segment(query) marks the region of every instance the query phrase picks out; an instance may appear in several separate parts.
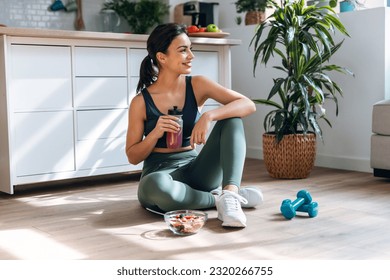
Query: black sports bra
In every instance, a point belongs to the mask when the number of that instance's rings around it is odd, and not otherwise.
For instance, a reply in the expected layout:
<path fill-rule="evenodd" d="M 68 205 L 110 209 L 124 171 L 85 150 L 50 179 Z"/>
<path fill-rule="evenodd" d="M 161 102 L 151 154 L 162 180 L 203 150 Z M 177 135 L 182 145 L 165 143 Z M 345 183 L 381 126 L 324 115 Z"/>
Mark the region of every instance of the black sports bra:
<path fill-rule="evenodd" d="M 191 76 L 186 76 L 186 94 L 184 107 L 182 109 L 183 117 L 182 115 L 183 123 L 183 138 L 182 147 L 186 147 L 190 145 L 190 138 L 193 128 L 195 124 L 198 120 L 201 114 L 200 113 L 196 101 L 191 82 Z M 145 102 L 146 110 L 146 120 L 144 123 L 144 135 L 147 136 L 155 127 L 159 117 L 163 115 L 156 106 L 150 94 L 146 88 L 141 91 Z M 160 148 L 167 148 L 166 139 L 166 132 L 157 142 L 155 147 Z M 172 108 L 175 104 L 172 104 Z"/>

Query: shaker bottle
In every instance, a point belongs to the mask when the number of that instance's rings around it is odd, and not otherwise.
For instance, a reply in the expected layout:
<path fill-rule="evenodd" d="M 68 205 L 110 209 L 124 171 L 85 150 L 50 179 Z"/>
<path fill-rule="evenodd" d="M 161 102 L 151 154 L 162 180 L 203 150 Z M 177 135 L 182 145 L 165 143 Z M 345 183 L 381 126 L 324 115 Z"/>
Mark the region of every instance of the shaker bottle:
<path fill-rule="evenodd" d="M 166 138 L 167 144 L 167 148 L 171 148 L 174 149 L 178 148 L 182 146 L 182 132 L 183 128 L 182 111 L 175 106 L 173 106 L 173 109 L 169 109 L 168 111 L 168 115 L 173 115 L 177 117 L 178 118 L 177 122 L 179 123 L 180 127 L 180 131 L 172 133 L 173 132 L 167 132 Z"/>

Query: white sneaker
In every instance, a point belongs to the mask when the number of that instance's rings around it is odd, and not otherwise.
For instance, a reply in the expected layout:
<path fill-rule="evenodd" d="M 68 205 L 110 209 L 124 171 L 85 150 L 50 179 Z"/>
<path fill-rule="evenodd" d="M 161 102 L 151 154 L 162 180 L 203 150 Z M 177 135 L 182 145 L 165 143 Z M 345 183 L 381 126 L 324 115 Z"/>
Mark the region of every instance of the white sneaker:
<path fill-rule="evenodd" d="M 241 207 L 244 208 L 252 208 L 263 203 L 264 198 L 262 193 L 260 189 L 257 187 L 253 186 L 250 186 L 246 187 L 241 187 L 238 192 L 238 194 L 247 200 L 247 203 L 241 203 Z M 222 194 L 222 187 L 218 187 L 218 188 L 210 192 L 213 194 L 219 196 Z"/>
<path fill-rule="evenodd" d="M 224 190 L 218 198 L 216 202 L 216 206 L 218 213 L 218 219 L 222 221 L 222 226 L 231 227 L 246 227 L 246 217 L 244 213 L 241 208 L 241 203 L 247 203 L 247 200 L 235 192 L 229 191 Z"/>
<path fill-rule="evenodd" d="M 248 202 L 247 204 L 242 204 L 240 205 L 244 208 L 252 208 L 254 207 L 262 204 L 264 199 L 263 195 L 260 189 L 256 187 L 252 186 L 248 187 L 244 187 L 239 189 L 238 194 L 245 198 Z"/>

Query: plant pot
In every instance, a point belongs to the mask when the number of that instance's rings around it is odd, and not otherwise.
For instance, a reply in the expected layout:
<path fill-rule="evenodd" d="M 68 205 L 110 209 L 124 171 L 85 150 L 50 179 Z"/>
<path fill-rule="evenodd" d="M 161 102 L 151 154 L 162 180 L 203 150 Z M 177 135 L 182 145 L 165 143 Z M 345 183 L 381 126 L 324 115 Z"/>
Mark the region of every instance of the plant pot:
<path fill-rule="evenodd" d="M 276 137 L 274 134 L 264 133 L 262 138 L 263 140 L 263 156 L 265 165 L 270 176 L 274 178 L 285 179 L 300 179 L 308 177 L 314 165 L 316 153 L 316 136 L 313 132 L 306 135 L 300 134 L 285 135 L 279 143 L 276 142 Z"/>
<path fill-rule="evenodd" d="M 264 22 L 265 18 L 265 12 L 261 11 L 250 11 L 246 13 L 245 18 L 245 25 L 250 25 L 259 24 L 263 22 Z"/>
<path fill-rule="evenodd" d="M 354 11 L 355 9 L 355 5 L 350 2 L 346 1 L 342 1 L 341 3 L 340 1 L 340 12 L 345 12 Z"/>

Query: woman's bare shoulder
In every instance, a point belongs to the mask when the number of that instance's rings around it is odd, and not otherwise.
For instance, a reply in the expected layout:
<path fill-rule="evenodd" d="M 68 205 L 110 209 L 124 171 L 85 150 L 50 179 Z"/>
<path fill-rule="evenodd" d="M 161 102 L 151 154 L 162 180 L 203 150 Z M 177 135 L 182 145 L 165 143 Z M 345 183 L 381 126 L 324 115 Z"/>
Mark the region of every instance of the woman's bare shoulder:
<path fill-rule="evenodd" d="M 205 83 L 212 82 L 212 80 L 203 75 L 193 75 L 195 76 L 191 76 L 191 79 L 192 83 L 197 83 L 195 84 L 202 83 L 200 84 L 207 82 Z"/>
<path fill-rule="evenodd" d="M 143 105 L 145 104 L 144 99 L 142 95 L 143 94 L 139 94 L 135 95 L 132 99 L 130 104 L 131 104 L 132 107 L 133 105 L 138 107 L 139 105 Z"/>
<path fill-rule="evenodd" d="M 130 114 L 135 114 L 143 116 L 145 116 L 145 109 L 146 107 L 144 99 L 142 95 L 143 94 L 138 94 L 131 99 L 129 110 Z"/>

